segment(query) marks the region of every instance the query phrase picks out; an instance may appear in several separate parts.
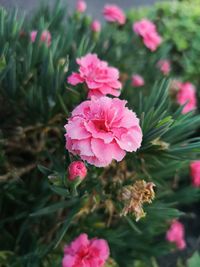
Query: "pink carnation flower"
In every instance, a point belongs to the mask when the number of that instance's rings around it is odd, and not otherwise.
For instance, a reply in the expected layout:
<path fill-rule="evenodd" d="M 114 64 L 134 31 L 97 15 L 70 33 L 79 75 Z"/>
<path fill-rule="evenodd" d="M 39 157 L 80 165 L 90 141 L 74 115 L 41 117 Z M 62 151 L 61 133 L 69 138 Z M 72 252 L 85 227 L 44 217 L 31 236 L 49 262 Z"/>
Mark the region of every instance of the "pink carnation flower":
<path fill-rule="evenodd" d="M 78 0 L 76 3 L 76 11 L 80 13 L 84 13 L 87 7 L 87 5 L 85 1 L 83 0 Z"/>
<path fill-rule="evenodd" d="M 104 18 L 109 22 L 116 22 L 120 24 L 121 25 L 125 24 L 126 20 L 126 17 L 122 9 L 120 8 L 116 5 L 106 4 L 103 10 L 103 12 Z"/>
<path fill-rule="evenodd" d="M 190 165 L 190 174 L 192 178 L 192 184 L 196 187 L 200 187 L 200 160 L 199 160 L 192 162 Z"/>
<path fill-rule="evenodd" d="M 94 20 L 91 25 L 91 30 L 94 32 L 100 32 L 101 30 L 101 24 L 98 20 Z"/>
<path fill-rule="evenodd" d="M 68 168 L 69 176 L 69 180 L 72 181 L 76 180 L 78 178 L 82 180 L 86 177 L 87 173 L 87 169 L 85 165 L 82 161 L 75 161 L 71 163 Z"/>
<path fill-rule="evenodd" d="M 46 30 L 42 32 L 40 39 L 40 41 L 47 44 L 47 46 L 50 46 L 51 42 L 51 35 L 49 31 Z M 32 31 L 30 34 L 31 42 L 34 43 L 36 39 L 36 37 L 38 33 L 38 31 Z"/>
<path fill-rule="evenodd" d="M 108 63 L 99 59 L 96 54 L 87 54 L 87 55 L 83 57 L 76 60 L 80 67 L 79 68 L 79 73 L 72 73 L 72 75 L 68 77 L 68 82 L 72 85 L 77 85 L 77 84 L 85 82 L 89 90 L 88 97 L 89 98 L 93 96 L 99 97 L 102 96 L 109 94 L 115 96 L 119 96 L 120 94 L 121 84 L 118 79 L 119 79 L 119 72 L 116 68 L 108 66 Z"/>
<path fill-rule="evenodd" d="M 127 102 L 116 98 L 112 99 L 107 97 L 103 97 L 99 98 L 92 98 L 92 100 L 85 101 L 83 102 L 73 110 L 72 115 L 65 127 L 67 133 L 65 134 L 66 140 L 66 149 L 73 154 L 80 156 L 82 160 L 85 160 L 91 164 L 100 167 L 104 167 L 110 164 L 114 158 L 114 160 L 120 161 L 126 156 L 126 151 L 131 152 L 136 151 L 141 146 L 142 138 L 142 131 L 139 125 L 139 119 L 137 118 L 135 113 L 130 110 L 125 106 Z"/>
<path fill-rule="evenodd" d="M 132 77 L 132 85 L 135 87 L 140 87 L 144 85 L 145 83 L 143 77 L 137 74 L 134 74 Z"/>
<path fill-rule="evenodd" d="M 185 232 L 183 224 L 181 222 L 174 220 L 171 225 L 169 230 L 167 231 L 166 235 L 166 239 L 170 242 L 175 243 L 177 247 L 179 250 L 183 250 L 186 246 L 185 239 Z"/>
<path fill-rule="evenodd" d="M 150 49 L 151 51 L 155 51 L 162 41 L 162 39 L 157 32 L 156 26 L 154 23 L 147 19 L 143 19 L 139 21 L 138 21 L 133 24 L 133 31 L 137 34 L 143 38 L 143 41 L 146 47 Z"/>
<path fill-rule="evenodd" d="M 107 241 L 103 239 L 98 239 L 96 238 L 89 240 L 87 234 L 82 234 L 78 237 L 73 241 L 72 241 L 70 245 L 65 247 L 64 250 L 64 256 L 62 262 L 62 267 L 103 267 L 105 264 L 109 256 L 109 247 Z"/>
<path fill-rule="evenodd" d="M 196 109 L 197 107 L 196 90 L 193 84 L 189 82 L 181 83 L 180 81 L 178 84 L 179 89 L 177 95 L 177 102 L 181 105 L 182 105 L 186 104 L 184 108 L 183 109 L 182 113 L 184 114 L 191 111 Z"/>
<path fill-rule="evenodd" d="M 160 70 L 163 74 L 164 75 L 168 75 L 170 73 L 171 69 L 171 65 L 169 60 L 161 60 L 159 61 L 158 61 L 157 65 Z"/>

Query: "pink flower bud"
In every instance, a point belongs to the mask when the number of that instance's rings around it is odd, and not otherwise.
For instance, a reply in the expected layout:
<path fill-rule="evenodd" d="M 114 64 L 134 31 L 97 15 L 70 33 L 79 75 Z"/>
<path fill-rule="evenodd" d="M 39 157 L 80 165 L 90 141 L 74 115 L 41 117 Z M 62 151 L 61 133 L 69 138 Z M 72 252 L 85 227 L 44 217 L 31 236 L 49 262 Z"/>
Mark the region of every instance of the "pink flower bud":
<path fill-rule="evenodd" d="M 176 220 L 174 220 L 171 225 L 169 229 L 166 234 L 166 238 L 169 242 L 173 243 L 177 244 L 176 245 L 179 250 L 183 250 L 186 246 L 185 239 L 185 234 L 184 225 L 180 222 Z"/>
<path fill-rule="evenodd" d="M 136 74 L 132 76 L 132 86 L 137 87 L 145 86 L 144 85 L 145 83 L 143 77 L 137 74 Z"/>
<path fill-rule="evenodd" d="M 166 60 L 159 60 L 157 64 L 158 67 L 163 74 L 163 75 L 167 75 L 169 74 L 171 70 L 171 66 L 170 61 L 165 59 Z"/>
<path fill-rule="evenodd" d="M 78 0 L 76 3 L 76 11 L 80 13 L 84 13 L 87 7 L 87 5 L 85 1 L 83 0 Z"/>
<path fill-rule="evenodd" d="M 112 4 L 106 4 L 104 7 L 103 11 L 104 19 L 105 17 L 106 21 L 111 22 L 115 22 L 119 24 L 120 25 L 121 25 L 125 24 L 126 20 L 126 17 L 124 12 L 121 8 L 116 5 Z"/>
<path fill-rule="evenodd" d="M 98 20 L 94 20 L 91 25 L 91 30 L 94 32 L 100 32 L 101 30 L 101 24 Z"/>
<path fill-rule="evenodd" d="M 46 30 L 42 32 L 40 39 L 41 42 L 46 43 L 47 46 L 49 47 L 51 43 L 51 35 L 49 31 Z M 30 34 L 30 38 L 32 43 L 34 43 L 36 39 L 38 32 L 39 31 L 32 31 Z"/>
<path fill-rule="evenodd" d="M 179 89 L 176 97 L 177 99 L 178 104 L 182 105 L 186 104 L 182 111 L 183 115 L 184 114 L 191 111 L 196 109 L 197 108 L 197 104 L 196 89 L 194 85 L 192 83 L 188 82 L 183 83 L 179 82 L 178 87 L 179 85 Z"/>
<path fill-rule="evenodd" d="M 73 181 L 77 179 L 78 178 L 82 180 L 86 177 L 87 173 L 87 169 L 85 165 L 82 161 L 75 161 L 71 163 L 68 168 L 69 178 L 70 181 Z"/>
<path fill-rule="evenodd" d="M 190 174 L 192 178 L 192 183 L 194 187 L 200 187 L 200 160 L 199 160 L 192 162 L 190 165 Z"/>

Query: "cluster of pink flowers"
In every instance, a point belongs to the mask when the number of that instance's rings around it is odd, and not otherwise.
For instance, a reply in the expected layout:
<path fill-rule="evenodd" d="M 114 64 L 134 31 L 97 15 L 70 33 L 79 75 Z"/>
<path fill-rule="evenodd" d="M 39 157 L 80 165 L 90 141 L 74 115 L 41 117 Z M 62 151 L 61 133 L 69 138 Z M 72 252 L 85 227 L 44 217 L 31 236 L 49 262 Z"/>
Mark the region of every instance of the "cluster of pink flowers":
<path fill-rule="evenodd" d="M 51 44 L 51 35 L 49 31 L 45 30 L 44 30 L 41 35 L 40 40 L 43 44 L 44 43 L 49 47 Z M 38 32 L 39 31 L 32 31 L 30 34 L 30 38 L 32 43 L 34 43 L 36 39 Z"/>
<path fill-rule="evenodd" d="M 183 250 L 186 246 L 185 239 L 185 232 L 184 227 L 182 223 L 176 220 L 174 220 L 171 225 L 169 230 L 167 231 L 166 238 L 169 242 L 174 243 L 175 243 L 177 247 L 179 250 Z"/>
<path fill-rule="evenodd" d="M 147 19 L 143 19 L 139 21 L 138 21 L 133 24 L 133 31 L 137 34 L 143 38 L 143 41 L 146 47 L 152 51 L 155 51 L 161 43 L 162 42 L 162 38 L 159 35 L 157 31 L 156 26 L 154 23 Z"/>
<path fill-rule="evenodd" d="M 88 94 L 88 98 L 92 97 L 93 96 L 98 97 L 103 96 L 109 94 L 115 96 L 119 96 L 120 94 L 120 90 L 122 86 L 119 80 L 119 72 L 116 68 L 108 66 L 108 63 L 99 59 L 96 54 L 87 54 L 87 55 L 81 58 L 77 59 L 77 63 L 80 67 L 79 68 L 79 73 L 72 73 L 72 74 L 68 79 L 68 83 L 72 85 L 76 85 L 80 83 L 86 83 L 87 87 L 89 91 Z"/>
<path fill-rule="evenodd" d="M 171 69 L 171 64 L 169 60 L 165 59 L 163 60 L 159 60 L 157 64 L 158 67 L 163 74 L 164 75 L 168 75 L 170 73 Z"/>
<path fill-rule="evenodd" d="M 132 86 L 135 87 L 140 87 L 144 86 L 145 82 L 142 76 L 138 74 L 134 74 L 132 77 Z"/>
<path fill-rule="evenodd" d="M 185 105 L 182 112 L 183 114 L 191 111 L 196 109 L 197 107 L 196 90 L 193 84 L 189 82 L 185 82 L 185 83 L 178 82 L 177 84 L 178 88 L 178 91 L 176 99 L 177 99 L 178 104 L 182 105 L 186 104 Z"/>
<path fill-rule="evenodd" d="M 190 165 L 190 174 L 192 178 L 192 182 L 193 186 L 198 187 L 200 187 L 200 160 L 199 160 L 192 162 Z"/>
<path fill-rule="evenodd" d="M 121 25 L 125 24 L 126 20 L 126 17 L 122 9 L 121 9 L 116 5 L 106 4 L 103 10 L 103 11 L 104 18 L 109 22 L 115 22 Z"/>
<path fill-rule="evenodd" d="M 96 238 L 89 240 L 87 234 L 82 234 L 78 237 L 69 245 L 64 248 L 64 256 L 62 262 L 62 267 L 103 267 L 105 264 L 108 258 L 110 253 L 108 244 L 106 240 L 102 239 L 98 239 Z"/>
<path fill-rule="evenodd" d="M 125 106 L 127 102 L 116 98 L 112 99 L 107 97 L 102 97 L 94 99 L 83 102 L 73 110 L 72 115 L 65 127 L 67 133 L 65 134 L 66 140 L 66 149 L 75 155 L 79 155 L 83 161 L 84 160 L 98 167 L 104 167 L 110 164 L 113 159 L 120 161 L 125 157 L 126 151 L 131 152 L 136 151 L 141 146 L 142 138 L 142 132 L 139 124 L 139 120 L 134 113 Z"/>

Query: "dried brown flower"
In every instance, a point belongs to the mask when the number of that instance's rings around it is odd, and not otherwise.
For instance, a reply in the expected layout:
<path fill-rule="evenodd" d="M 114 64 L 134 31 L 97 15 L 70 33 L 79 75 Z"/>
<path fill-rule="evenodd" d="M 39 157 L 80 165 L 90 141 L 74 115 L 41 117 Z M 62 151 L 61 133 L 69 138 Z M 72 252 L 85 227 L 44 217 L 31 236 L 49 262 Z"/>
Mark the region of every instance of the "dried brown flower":
<path fill-rule="evenodd" d="M 151 203 L 155 196 L 154 189 L 155 184 L 151 182 L 146 182 L 143 180 L 137 180 L 133 185 L 129 185 L 124 187 L 123 188 L 120 195 L 120 200 L 124 203 L 124 207 L 121 213 L 121 216 L 125 216 L 129 213 L 133 213 L 135 216 L 137 221 L 146 215 L 143 209 L 143 204 L 146 203 Z"/>

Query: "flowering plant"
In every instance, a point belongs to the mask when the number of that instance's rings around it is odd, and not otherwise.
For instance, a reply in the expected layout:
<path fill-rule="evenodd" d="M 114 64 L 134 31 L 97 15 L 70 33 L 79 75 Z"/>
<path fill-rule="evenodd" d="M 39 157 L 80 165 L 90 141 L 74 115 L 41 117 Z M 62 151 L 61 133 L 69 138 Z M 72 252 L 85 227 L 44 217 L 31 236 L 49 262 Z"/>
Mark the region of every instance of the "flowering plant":
<path fill-rule="evenodd" d="M 170 5 L 165 4 L 143 10 L 125 12 L 120 6 L 107 4 L 99 14 L 106 21 L 102 24 L 95 18 L 87 17 L 87 2 L 82 0 L 76 3 L 74 13 L 69 15 L 61 4 L 56 3 L 55 8 L 41 8 L 31 17 L 25 18 L 0 8 L 0 158 L 1 208 L 0 265 L 7 267 L 37 266 L 90 267 L 113 267 L 164 266 L 162 257 L 176 249 L 194 251 L 198 243 L 198 231 L 195 227 L 195 220 L 199 215 L 195 208 L 195 204 L 200 198 L 199 168 L 200 150 L 199 132 L 200 120 L 198 109 L 199 67 L 191 51 L 198 54 L 198 41 L 187 48 L 180 40 L 191 40 L 194 31 L 197 36 L 194 25 L 199 26 L 200 11 L 192 16 L 193 23 L 179 37 L 175 36 L 173 23 L 186 25 L 186 21 L 182 18 L 182 14 L 190 16 L 186 3 Z M 191 228 L 196 229 L 191 239 Z M 191 245 L 190 239 L 197 243 Z M 184 259 L 182 266 L 187 266 Z"/>

